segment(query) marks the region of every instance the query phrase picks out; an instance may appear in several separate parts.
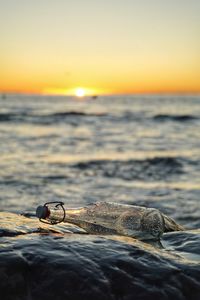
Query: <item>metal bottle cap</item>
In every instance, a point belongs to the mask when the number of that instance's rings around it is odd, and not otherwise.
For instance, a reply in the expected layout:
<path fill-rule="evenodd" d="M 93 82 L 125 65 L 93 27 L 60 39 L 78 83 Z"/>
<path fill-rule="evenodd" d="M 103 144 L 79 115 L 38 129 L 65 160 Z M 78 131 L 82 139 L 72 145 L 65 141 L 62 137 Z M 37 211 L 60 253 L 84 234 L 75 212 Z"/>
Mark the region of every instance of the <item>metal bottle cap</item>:
<path fill-rule="evenodd" d="M 40 219 L 46 219 L 46 218 L 48 215 L 48 208 L 45 206 L 41 206 L 41 205 L 37 207 L 36 212 L 36 216 Z"/>

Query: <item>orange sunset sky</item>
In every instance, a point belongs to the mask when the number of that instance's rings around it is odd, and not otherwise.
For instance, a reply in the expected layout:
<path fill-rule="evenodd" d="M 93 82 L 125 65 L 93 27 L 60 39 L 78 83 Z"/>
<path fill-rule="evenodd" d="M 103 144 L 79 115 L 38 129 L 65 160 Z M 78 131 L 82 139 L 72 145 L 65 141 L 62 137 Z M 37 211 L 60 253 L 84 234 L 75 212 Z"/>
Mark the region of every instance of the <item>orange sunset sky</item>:
<path fill-rule="evenodd" d="M 0 92 L 4 93 L 13 92 L 25 93 L 73 95 L 79 86 L 84 90 L 85 94 L 91 95 L 98 94 L 166 93 L 200 93 L 200 1 L 194 0 L 100 0 L 0 0 L 0 34 L 1 40 L 0 63 Z"/>

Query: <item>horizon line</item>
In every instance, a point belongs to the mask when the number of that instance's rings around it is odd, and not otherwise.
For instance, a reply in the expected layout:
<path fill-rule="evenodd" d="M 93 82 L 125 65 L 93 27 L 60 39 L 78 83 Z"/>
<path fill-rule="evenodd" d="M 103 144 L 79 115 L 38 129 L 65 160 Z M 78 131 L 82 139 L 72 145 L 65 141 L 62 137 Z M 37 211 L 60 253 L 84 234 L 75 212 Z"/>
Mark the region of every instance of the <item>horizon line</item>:
<path fill-rule="evenodd" d="M 181 96 L 186 95 L 184 96 L 191 95 L 196 95 L 196 96 L 200 95 L 200 90 L 198 91 L 156 91 L 138 92 L 134 92 L 114 93 L 98 93 L 91 95 L 84 95 L 83 98 L 97 96 L 128 96 L 147 95 L 164 95 L 162 96 L 169 95 L 179 95 Z M 5 96 L 6 95 L 19 95 L 39 96 L 48 96 L 52 97 L 56 96 L 65 97 L 77 97 L 76 95 L 72 94 L 51 93 L 35 92 L 31 92 L 11 91 L 6 91 L 0 90 L 0 94 Z"/>

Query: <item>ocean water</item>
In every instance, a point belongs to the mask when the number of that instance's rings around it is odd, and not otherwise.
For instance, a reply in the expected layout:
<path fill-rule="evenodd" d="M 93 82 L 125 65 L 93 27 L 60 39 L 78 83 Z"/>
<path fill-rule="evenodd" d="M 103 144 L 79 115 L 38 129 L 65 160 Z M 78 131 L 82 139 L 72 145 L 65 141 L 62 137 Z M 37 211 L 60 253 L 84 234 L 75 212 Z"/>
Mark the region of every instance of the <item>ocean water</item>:
<path fill-rule="evenodd" d="M 11 295 L 18 295 L 18 299 L 36 299 L 40 295 L 44 300 L 56 294 L 59 299 L 86 299 L 134 299 L 152 299 L 200 299 L 200 115 L 200 96 L 161 96 L 157 95 L 133 96 L 100 96 L 95 99 L 90 97 L 78 99 L 74 97 L 60 97 L 8 95 L 0 98 L 0 229 L 1 236 L 0 263 L 4 271 L 0 267 L 0 279 L 4 278 L 4 285 L 0 288 L 11 291 L 6 299 L 13 299 Z M 45 228 L 42 235 L 40 226 L 34 215 L 36 206 L 50 201 L 63 201 L 66 207 L 79 207 L 98 201 L 109 201 L 157 208 L 163 213 L 173 218 L 178 223 L 185 227 L 185 231 L 164 234 L 159 245 L 151 245 L 132 239 L 120 237 L 109 238 L 97 236 L 83 235 L 78 229 L 61 224 L 49 229 Z M 25 276 L 27 264 L 34 266 L 34 272 L 27 271 L 30 280 Z M 38 288 L 38 276 L 46 289 Z M 11 261 L 14 274 L 10 277 Z M 17 280 L 18 284 L 11 284 L 13 278 Z M 19 261 L 23 255 L 27 260 Z M 53 271 L 53 266 L 57 271 L 56 275 Z M 78 269 L 81 274 L 75 276 Z M 75 281 L 80 288 L 75 287 Z"/>

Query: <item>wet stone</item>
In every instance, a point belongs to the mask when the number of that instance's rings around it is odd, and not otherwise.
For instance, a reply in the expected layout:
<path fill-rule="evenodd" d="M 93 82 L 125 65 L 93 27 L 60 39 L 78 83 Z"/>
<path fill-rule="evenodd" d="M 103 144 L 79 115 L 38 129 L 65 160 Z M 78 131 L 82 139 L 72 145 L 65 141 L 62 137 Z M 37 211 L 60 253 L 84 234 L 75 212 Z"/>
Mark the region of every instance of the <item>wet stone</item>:
<path fill-rule="evenodd" d="M 2 235 L 0 242 L 0 290 L 4 300 L 17 299 L 21 300 L 34 299 L 90 299 L 108 300 L 121 299 L 187 299 L 198 300 L 200 293 L 200 262 L 198 252 L 194 260 L 187 246 L 187 238 L 196 237 L 200 234 L 198 230 L 194 232 L 176 232 L 164 234 L 160 243 L 151 244 L 128 237 L 116 236 L 105 236 L 82 234 L 69 226 L 56 225 L 53 232 L 52 227 L 45 224 L 42 228 L 38 220 L 10 214 L 6 220 L 6 213 L 2 213 L 5 220 L 4 233 L 9 229 L 17 233 L 12 236 Z M 18 234 L 22 228 L 24 234 Z M 185 241 L 181 248 L 181 240 Z M 171 240 L 175 242 L 170 244 Z M 188 251 L 188 255 L 184 255 Z"/>

